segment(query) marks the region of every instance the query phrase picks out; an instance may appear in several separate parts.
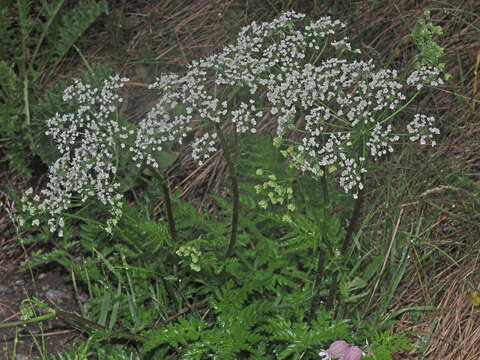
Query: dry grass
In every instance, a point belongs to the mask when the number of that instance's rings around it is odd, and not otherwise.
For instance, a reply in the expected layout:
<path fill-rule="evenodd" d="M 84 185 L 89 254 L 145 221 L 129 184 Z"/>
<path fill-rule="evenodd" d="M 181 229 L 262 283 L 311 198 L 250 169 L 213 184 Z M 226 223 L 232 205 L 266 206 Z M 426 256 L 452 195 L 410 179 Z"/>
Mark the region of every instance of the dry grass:
<path fill-rule="evenodd" d="M 6 191 L 7 186 L 18 191 L 23 191 L 27 189 L 26 182 L 12 171 L 5 168 L 0 173 L 0 184 L 3 184 L 0 188 L 0 272 L 5 273 L 11 272 L 23 259 L 20 254 L 24 253 L 20 247 L 13 247 L 18 240 L 16 232 L 10 230 L 14 230 L 14 226 L 11 220 L 13 214 L 16 210 L 16 206 L 14 201 L 10 197 Z"/>
<path fill-rule="evenodd" d="M 446 277 L 442 272 L 436 276 L 436 281 L 441 282 L 445 284 L 445 293 L 437 305 L 442 309 L 446 309 L 435 315 L 439 320 L 431 340 L 426 349 L 425 357 L 431 359 L 443 359 L 447 360 L 460 359 L 471 360 L 480 358 L 480 324 L 478 321 L 480 314 L 480 308 L 474 306 L 470 299 L 470 295 L 474 288 L 474 284 L 478 284 L 480 280 L 478 264 L 480 253 L 475 256 L 465 258 L 453 272 Z"/>
<path fill-rule="evenodd" d="M 478 320 L 480 313 L 480 308 L 475 306 L 472 302 L 470 296 L 480 280 L 480 274 L 478 270 L 480 251 L 470 255 L 466 255 L 456 263 L 446 267 L 433 277 L 433 281 L 441 287 L 442 296 L 433 303 L 440 309 L 435 312 L 423 315 L 419 321 L 412 321 L 407 314 L 398 323 L 398 330 L 412 330 L 421 337 L 419 343 L 431 332 L 431 336 L 423 354 L 423 359 L 443 359 L 450 360 L 459 359 L 472 360 L 480 358 L 480 324 Z M 424 296 L 416 280 L 417 276 L 413 272 L 405 278 L 412 278 L 411 282 L 405 287 L 401 297 L 392 311 L 407 305 L 419 305 L 424 304 Z M 409 357 L 416 358 L 417 352 L 412 352 Z"/>

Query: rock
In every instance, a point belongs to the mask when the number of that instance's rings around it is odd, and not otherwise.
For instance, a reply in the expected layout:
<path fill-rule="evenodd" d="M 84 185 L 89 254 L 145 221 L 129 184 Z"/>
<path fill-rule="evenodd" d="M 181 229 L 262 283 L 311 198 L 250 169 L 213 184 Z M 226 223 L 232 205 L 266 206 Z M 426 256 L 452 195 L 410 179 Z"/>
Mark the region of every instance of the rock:
<path fill-rule="evenodd" d="M 47 291 L 45 295 L 54 302 L 60 304 L 67 300 L 71 298 L 71 295 L 59 290 L 58 290 L 51 289 Z"/>
<path fill-rule="evenodd" d="M 40 275 L 39 273 L 38 280 L 42 280 L 42 279 L 46 278 L 47 274 L 45 273 L 41 273 Z"/>

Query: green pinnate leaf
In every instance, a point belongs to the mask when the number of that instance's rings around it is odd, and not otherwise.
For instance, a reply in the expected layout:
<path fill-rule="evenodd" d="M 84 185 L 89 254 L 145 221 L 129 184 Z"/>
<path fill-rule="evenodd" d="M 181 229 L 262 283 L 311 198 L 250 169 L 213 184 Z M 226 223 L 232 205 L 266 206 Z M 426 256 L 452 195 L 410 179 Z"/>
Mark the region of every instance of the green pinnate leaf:
<path fill-rule="evenodd" d="M 54 47 L 53 51 L 56 56 L 56 62 L 60 61 L 84 32 L 94 23 L 101 14 L 106 13 L 108 9 L 106 2 L 102 1 L 94 2 L 89 2 L 84 1 L 78 2 L 75 7 L 67 12 L 62 17 L 60 27 L 56 31 L 58 35 L 54 42 Z"/>

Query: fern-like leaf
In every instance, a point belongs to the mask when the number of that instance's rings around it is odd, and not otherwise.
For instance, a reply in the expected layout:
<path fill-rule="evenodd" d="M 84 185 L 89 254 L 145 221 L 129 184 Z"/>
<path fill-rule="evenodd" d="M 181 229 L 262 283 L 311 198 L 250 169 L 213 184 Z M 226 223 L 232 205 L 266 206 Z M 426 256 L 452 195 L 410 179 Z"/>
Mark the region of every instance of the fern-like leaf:
<path fill-rule="evenodd" d="M 60 26 L 55 30 L 57 36 L 49 39 L 52 41 L 53 46 L 52 53 L 55 55 L 52 57 L 55 61 L 53 68 L 61 61 L 74 44 L 80 37 L 96 20 L 101 14 L 107 12 L 107 5 L 104 1 L 92 2 L 81 1 L 74 8 L 65 13 L 62 17 Z"/>

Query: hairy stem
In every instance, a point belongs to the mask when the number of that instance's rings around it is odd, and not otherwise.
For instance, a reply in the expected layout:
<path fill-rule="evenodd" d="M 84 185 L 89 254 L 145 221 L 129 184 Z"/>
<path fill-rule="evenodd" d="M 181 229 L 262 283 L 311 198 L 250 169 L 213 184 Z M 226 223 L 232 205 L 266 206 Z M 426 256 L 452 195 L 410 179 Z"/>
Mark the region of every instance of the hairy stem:
<path fill-rule="evenodd" d="M 358 193 L 358 196 L 355 202 L 354 208 L 346 234 L 342 245 L 341 252 L 342 256 L 345 256 L 348 249 L 350 245 L 353 234 L 357 227 L 360 219 L 360 214 L 363 203 L 364 198 L 364 194 L 363 190 Z M 338 272 L 335 272 L 333 276 L 328 299 L 327 304 L 328 308 L 333 308 L 335 300 L 337 289 L 337 278 Z"/>
<path fill-rule="evenodd" d="M 229 170 L 230 176 L 232 182 L 233 202 L 232 225 L 231 236 L 230 241 L 226 249 L 225 256 L 227 258 L 231 256 L 234 247 L 237 239 L 238 226 L 239 208 L 239 194 L 237 174 L 236 167 L 232 160 L 232 154 L 229 149 L 227 145 L 225 137 L 221 128 L 219 124 L 215 124 L 215 129 L 219 138 L 227 164 Z"/>

